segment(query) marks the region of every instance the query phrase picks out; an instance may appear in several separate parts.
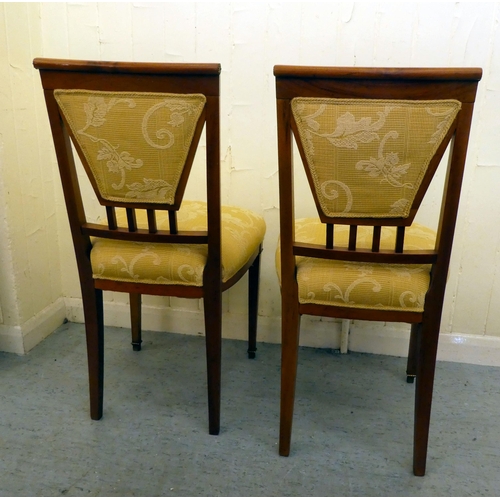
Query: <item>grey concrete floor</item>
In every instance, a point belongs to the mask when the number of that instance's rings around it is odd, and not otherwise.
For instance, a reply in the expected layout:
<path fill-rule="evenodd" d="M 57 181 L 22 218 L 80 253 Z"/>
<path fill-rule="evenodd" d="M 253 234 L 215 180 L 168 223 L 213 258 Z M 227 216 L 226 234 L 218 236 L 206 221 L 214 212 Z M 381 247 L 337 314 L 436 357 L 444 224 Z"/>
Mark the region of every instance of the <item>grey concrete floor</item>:
<path fill-rule="evenodd" d="M 128 330 L 106 327 L 105 384 L 104 418 L 93 422 L 89 416 L 84 325 L 67 323 L 24 357 L 0 352 L 0 496 L 496 496 L 500 495 L 500 368 L 440 362 L 437 369 L 427 472 L 423 479 L 412 476 L 413 386 L 405 383 L 405 358 L 351 353 L 344 356 L 330 350 L 301 348 L 291 457 L 285 458 L 277 456 L 280 346 L 260 343 L 256 360 L 247 360 L 244 342 L 223 340 L 222 428 L 219 437 L 207 434 L 204 338 L 145 331 L 142 352 L 132 352 Z"/>

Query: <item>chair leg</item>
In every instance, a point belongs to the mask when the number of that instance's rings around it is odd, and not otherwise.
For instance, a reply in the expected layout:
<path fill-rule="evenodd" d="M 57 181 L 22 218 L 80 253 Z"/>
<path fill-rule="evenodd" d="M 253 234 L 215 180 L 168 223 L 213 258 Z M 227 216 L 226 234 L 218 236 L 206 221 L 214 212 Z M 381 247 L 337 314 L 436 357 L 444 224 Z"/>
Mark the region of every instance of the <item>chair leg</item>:
<path fill-rule="evenodd" d="M 439 332 L 439 321 L 426 325 L 425 320 L 421 328 L 418 329 L 417 342 L 417 359 L 415 405 L 414 444 L 413 471 L 416 476 L 421 476 L 425 475 L 430 419 L 433 389 Z"/>
<path fill-rule="evenodd" d="M 218 293 L 205 293 L 204 302 L 205 329 L 206 335 L 207 378 L 208 392 L 209 424 L 209 434 L 218 436 L 220 428 L 220 402 L 221 370 L 221 344 L 222 322 L 222 303 L 221 290 L 219 286 Z"/>
<path fill-rule="evenodd" d="M 292 426 L 295 392 L 297 369 L 299 340 L 300 318 L 298 311 L 298 304 L 295 304 L 293 308 L 282 308 L 282 350 L 281 373 L 281 397 L 280 420 L 279 454 L 282 456 L 288 456 L 290 452 Z"/>
<path fill-rule="evenodd" d="M 104 349 L 103 300 L 102 290 L 92 289 L 88 290 L 82 290 L 86 335 L 89 378 L 90 404 L 90 415 L 93 420 L 97 420 L 101 419 L 103 412 Z"/>
<path fill-rule="evenodd" d="M 415 379 L 416 375 L 417 365 L 417 345 L 418 331 L 421 327 L 420 323 L 416 324 L 411 324 L 411 330 L 410 337 L 408 358 L 407 363 L 407 371 L 406 369 L 408 383 L 413 383 Z"/>
<path fill-rule="evenodd" d="M 142 320 L 141 307 L 141 295 L 137 293 L 130 293 L 130 304 L 131 324 L 132 342 L 131 342 L 134 351 L 141 351 L 142 338 L 141 325 Z"/>
<path fill-rule="evenodd" d="M 256 346 L 258 311 L 259 288 L 260 266 L 260 253 L 258 254 L 249 270 L 248 281 L 248 340 L 248 349 L 247 351 L 249 359 L 254 359 L 256 355 L 257 345 Z"/>

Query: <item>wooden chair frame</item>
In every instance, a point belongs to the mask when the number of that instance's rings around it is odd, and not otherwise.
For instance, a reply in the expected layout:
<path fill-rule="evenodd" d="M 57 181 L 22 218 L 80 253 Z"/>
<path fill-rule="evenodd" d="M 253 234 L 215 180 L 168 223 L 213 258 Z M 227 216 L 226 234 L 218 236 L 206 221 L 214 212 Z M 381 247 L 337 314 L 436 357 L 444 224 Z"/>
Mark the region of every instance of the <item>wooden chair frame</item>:
<path fill-rule="evenodd" d="M 411 323 L 411 331 L 407 372 L 410 382 L 416 374 L 413 474 L 420 476 L 425 474 L 433 385 L 441 315 L 450 258 L 477 85 L 482 73 L 481 68 L 455 69 L 330 68 L 324 67 L 275 66 L 278 132 L 280 210 L 282 324 L 282 362 L 280 436 L 279 453 L 283 456 L 289 456 L 298 354 L 300 318 L 303 314 L 349 319 Z M 404 219 L 351 219 L 325 217 L 318 208 L 321 221 L 326 224 L 325 246 L 300 243 L 294 239 L 293 150 L 292 134 L 298 136 L 291 109 L 291 100 L 296 97 L 427 100 L 455 99 L 461 102 L 462 107 L 448 135 L 434 157 L 408 217 Z M 403 264 L 432 264 L 430 288 L 426 294 L 424 312 L 388 311 L 299 303 L 295 259 L 298 255 L 318 258 L 372 263 Z M 439 162 L 448 144 L 451 150 L 448 164 L 435 249 L 431 251 L 403 251 L 405 227 L 411 224 Z M 397 226 L 397 236 L 394 251 L 380 251 L 380 228 L 385 225 Z M 374 226 L 372 249 L 356 249 L 356 231 L 358 225 Z M 333 224 L 346 224 L 350 226 L 349 246 L 345 249 L 333 245 Z M 299 152 L 305 157 L 298 139 Z"/>
<path fill-rule="evenodd" d="M 220 427 L 221 337 L 222 307 L 222 293 L 233 285 L 249 270 L 249 334 L 248 357 L 255 357 L 260 257 L 260 247 L 234 277 L 223 283 L 221 265 L 220 129 L 219 78 L 221 69 L 219 64 L 184 64 L 95 62 L 36 58 L 33 64 L 40 72 L 56 153 L 79 273 L 84 310 L 87 341 L 91 418 L 97 420 L 103 416 L 103 371 L 104 363 L 103 290 L 126 292 L 130 297 L 133 350 L 141 350 L 141 295 L 145 294 L 191 298 L 203 298 L 205 319 L 209 416 L 209 434 L 218 434 Z M 71 133 L 54 97 L 54 89 L 84 89 L 89 90 L 176 93 L 198 93 L 206 96 L 206 105 L 199 122 L 174 203 L 170 205 L 155 203 L 117 203 L 103 200 L 96 188 L 98 199 L 106 208 L 108 225 L 87 223 L 71 146 Z M 201 287 L 177 285 L 131 283 L 93 278 L 90 258 L 91 236 L 141 242 L 168 243 L 196 243 L 208 245 L 208 256 Z M 207 231 L 178 231 L 175 214 L 180 207 L 198 142 L 204 125 L 206 133 Z M 170 226 L 169 231 L 156 228 L 155 210 L 168 210 Z M 128 227 L 118 227 L 114 207 L 126 207 Z M 148 229 L 137 228 L 135 210 L 147 210 Z M 88 170 L 88 165 L 75 143 L 84 167 Z"/>

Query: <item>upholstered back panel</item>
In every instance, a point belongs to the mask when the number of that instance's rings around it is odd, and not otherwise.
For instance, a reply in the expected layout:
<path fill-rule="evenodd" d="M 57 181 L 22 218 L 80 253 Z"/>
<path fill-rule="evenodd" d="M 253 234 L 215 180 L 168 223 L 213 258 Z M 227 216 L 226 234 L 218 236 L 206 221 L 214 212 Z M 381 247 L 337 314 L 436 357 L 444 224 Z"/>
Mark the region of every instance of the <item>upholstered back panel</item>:
<path fill-rule="evenodd" d="M 418 101 L 392 100 L 369 100 L 318 98 L 294 98 L 292 102 L 292 109 L 309 172 L 321 210 L 328 217 L 384 217 L 392 218 L 407 217 L 416 194 L 431 160 L 451 127 L 461 106 L 460 102 L 452 100 Z"/>
<path fill-rule="evenodd" d="M 197 125 L 206 101 L 205 96 L 197 94 L 183 95 L 179 94 L 110 92 L 79 90 L 54 90 L 54 96 L 70 128 L 73 139 L 78 143 L 101 197 L 105 200 L 117 202 L 156 203 L 173 204 L 175 195 Z"/>

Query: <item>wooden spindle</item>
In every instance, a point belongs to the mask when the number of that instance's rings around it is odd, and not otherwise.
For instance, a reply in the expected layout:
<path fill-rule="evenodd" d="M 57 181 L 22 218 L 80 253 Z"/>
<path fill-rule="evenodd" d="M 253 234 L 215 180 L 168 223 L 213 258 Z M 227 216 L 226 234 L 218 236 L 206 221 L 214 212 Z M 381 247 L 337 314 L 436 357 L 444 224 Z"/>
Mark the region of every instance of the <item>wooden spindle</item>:
<path fill-rule="evenodd" d="M 356 250 L 357 238 L 357 228 L 359 228 L 355 225 L 351 225 L 350 227 L 349 238 L 348 249 L 353 251 Z"/>
<path fill-rule="evenodd" d="M 118 226 L 116 216 L 115 207 L 111 206 L 106 206 L 106 211 L 108 223 L 108 226 L 110 230 L 116 230 Z"/>
<path fill-rule="evenodd" d="M 155 233 L 157 232 L 157 228 L 156 215 L 155 210 L 149 209 L 147 209 L 147 213 L 148 225 L 149 233 Z"/>
<path fill-rule="evenodd" d="M 126 208 L 127 219 L 128 223 L 128 228 L 130 232 L 136 232 L 137 230 L 137 225 L 135 209 L 130 208 Z"/>
<path fill-rule="evenodd" d="M 169 219 L 169 223 L 170 233 L 172 234 L 176 234 L 178 233 L 177 222 L 177 212 L 172 210 L 168 210 Z"/>
<path fill-rule="evenodd" d="M 327 223 L 326 226 L 326 248 L 329 249 L 333 249 L 334 243 L 334 228 L 333 224 Z"/>
<path fill-rule="evenodd" d="M 403 253 L 404 243 L 405 230 L 405 226 L 398 226 L 397 228 L 396 239 L 395 252 L 398 253 Z"/>
<path fill-rule="evenodd" d="M 374 226 L 373 229 L 372 251 L 373 252 L 379 252 L 380 248 L 381 228 L 381 226 Z"/>

